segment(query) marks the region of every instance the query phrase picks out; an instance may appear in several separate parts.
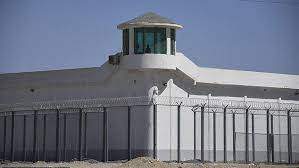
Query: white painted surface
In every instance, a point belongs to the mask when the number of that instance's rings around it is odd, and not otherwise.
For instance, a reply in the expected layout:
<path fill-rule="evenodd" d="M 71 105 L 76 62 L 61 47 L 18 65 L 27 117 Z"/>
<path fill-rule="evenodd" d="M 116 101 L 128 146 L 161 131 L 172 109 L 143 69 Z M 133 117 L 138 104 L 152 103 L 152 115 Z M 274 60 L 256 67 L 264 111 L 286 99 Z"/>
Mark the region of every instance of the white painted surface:
<path fill-rule="evenodd" d="M 198 70 L 197 77 L 199 82 L 206 83 L 222 84 L 233 85 L 254 86 L 265 87 L 284 88 L 299 89 L 299 75 L 276 74 L 274 73 L 254 72 L 250 71 L 230 70 L 225 69 L 207 68 L 199 67 Z"/>
<path fill-rule="evenodd" d="M 181 53 L 176 53 L 175 58 L 171 55 L 157 54 L 144 54 L 132 55 L 126 56 L 122 58 L 121 66 L 131 69 L 146 69 L 150 68 L 157 69 L 178 69 L 186 75 L 193 79 L 195 82 L 215 84 L 226 85 L 250 86 L 257 87 L 287 88 L 292 89 L 299 89 L 299 75 L 278 74 L 272 73 L 257 72 L 247 71 L 231 70 L 223 69 L 209 68 L 199 67 L 189 59 Z"/>
<path fill-rule="evenodd" d="M 166 47 L 167 51 L 166 49 L 167 53 L 166 51 L 167 55 L 171 55 L 171 43 L 170 32 L 170 28 L 166 28 Z"/>
<path fill-rule="evenodd" d="M 122 57 L 121 60 L 120 66 L 121 66 L 128 69 L 169 69 L 175 70 L 176 68 L 176 60 L 175 56 L 171 55 L 161 54 L 136 54 L 132 55 L 127 55 Z"/>
<path fill-rule="evenodd" d="M 245 100 L 264 101 L 278 101 L 278 99 L 268 100 L 256 98 L 274 98 L 283 97 L 283 99 L 298 100 L 294 94 L 298 86 L 298 76 L 294 75 L 288 75 L 216 69 L 210 68 L 200 68 L 181 53 L 174 55 L 153 54 L 131 55 L 121 57 L 121 64 L 117 66 L 110 65 L 107 62 L 98 68 L 90 68 L 11 74 L 0 74 L 0 104 L 10 104 L 37 101 L 45 101 L 78 99 L 102 97 L 115 97 L 152 96 L 154 93 L 171 98 L 176 97 L 203 97 L 202 93 L 217 95 L 217 94 L 224 95 L 217 98 L 224 98 L 230 100 L 244 100 L 244 96 L 251 95 Z M 158 119 L 157 123 L 158 131 L 158 157 L 162 160 L 177 160 L 177 106 L 158 106 Z M 147 107 L 133 108 L 134 113 L 133 116 L 133 149 L 140 151 L 152 150 L 152 109 Z M 126 122 L 125 117 L 122 113 L 125 109 L 109 109 L 110 117 L 110 128 L 113 133 L 110 135 L 111 143 L 111 149 L 124 151 L 126 148 L 126 139 L 124 123 Z M 181 129 L 182 133 L 181 140 L 182 160 L 187 160 L 192 159 L 193 137 L 193 126 L 192 113 L 189 108 L 182 108 L 181 123 Z M 212 113 L 205 114 L 204 126 L 205 136 L 205 159 L 212 161 L 213 157 L 212 153 L 213 145 L 213 120 Z M 216 119 L 216 138 L 217 160 L 221 161 L 223 146 L 223 124 L 221 111 L 218 111 Z M 228 158 L 232 158 L 232 139 L 230 133 L 232 132 L 231 119 L 228 114 L 227 119 L 227 144 Z M 275 117 L 274 133 L 286 133 L 286 119 Z M 265 134 L 265 117 L 258 116 L 255 121 L 257 126 L 255 132 Z M 244 115 L 239 113 L 236 117 L 236 132 L 244 132 Z M 197 125 L 197 149 L 200 150 L 200 125 Z M 283 152 L 286 148 L 283 139 L 278 144 L 277 149 Z M 237 150 L 244 150 L 243 145 L 243 140 L 238 140 Z M 265 151 L 265 145 L 261 144 L 256 151 Z M 295 124 L 293 133 L 298 133 L 297 124 Z M 239 93 L 240 97 L 234 97 L 235 93 Z M 270 91 L 264 91 L 265 86 Z M 29 90 L 34 88 L 34 93 Z M 212 112 L 213 108 L 206 111 Z M 193 85 L 195 80 L 197 85 Z M 200 119 L 198 114 L 198 124 Z M 115 136 L 119 138 L 112 138 Z"/>

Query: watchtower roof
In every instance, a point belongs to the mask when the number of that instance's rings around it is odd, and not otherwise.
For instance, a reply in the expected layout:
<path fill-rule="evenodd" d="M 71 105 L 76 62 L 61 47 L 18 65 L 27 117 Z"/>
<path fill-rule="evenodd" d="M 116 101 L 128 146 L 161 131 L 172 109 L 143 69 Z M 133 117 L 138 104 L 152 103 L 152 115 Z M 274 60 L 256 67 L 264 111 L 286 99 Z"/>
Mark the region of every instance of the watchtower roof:
<path fill-rule="evenodd" d="M 122 23 L 117 26 L 118 29 L 124 29 L 132 27 L 136 27 L 151 26 L 159 26 L 170 27 L 178 29 L 182 28 L 183 26 L 176 23 L 169 19 L 152 12 L 148 12 L 133 19 L 126 22 Z"/>

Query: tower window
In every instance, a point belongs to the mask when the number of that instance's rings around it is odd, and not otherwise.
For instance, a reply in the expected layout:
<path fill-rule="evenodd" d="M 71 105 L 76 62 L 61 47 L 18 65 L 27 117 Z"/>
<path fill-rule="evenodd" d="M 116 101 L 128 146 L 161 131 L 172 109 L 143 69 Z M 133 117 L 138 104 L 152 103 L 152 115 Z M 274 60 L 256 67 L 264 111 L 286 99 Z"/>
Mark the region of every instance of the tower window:
<path fill-rule="evenodd" d="M 155 47 L 155 33 L 154 29 L 145 28 L 144 31 L 145 29 L 144 34 L 144 42 L 145 40 L 144 47 L 144 52 L 147 53 L 154 53 Z"/>
<path fill-rule="evenodd" d="M 155 47 L 155 53 L 166 54 L 166 29 L 158 29 L 156 32 L 155 38 L 156 36 Z"/>
<path fill-rule="evenodd" d="M 134 49 L 135 54 L 153 53 L 160 54 L 166 54 L 166 29 L 164 28 L 135 28 L 134 31 L 135 31 L 134 34 L 135 38 L 134 43 L 135 44 Z"/>
<path fill-rule="evenodd" d="M 123 32 L 123 55 L 128 55 L 129 53 L 129 30 L 128 29 L 124 29 Z"/>
<path fill-rule="evenodd" d="M 170 33 L 171 43 L 171 55 L 175 55 L 175 46 L 176 36 L 175 29 L 171 29 Z"/>
<path fill-rule="evenodd" d="M 134 43 L 135 44 L 134 49 L 135 54 L 140 54 L 144 53 L 144 48 L 143 50 L 144 42 L 144 38 L 143 29 L 141 28 L 136 29 L 135 27 L 134 38 L 135 38 Z"/>

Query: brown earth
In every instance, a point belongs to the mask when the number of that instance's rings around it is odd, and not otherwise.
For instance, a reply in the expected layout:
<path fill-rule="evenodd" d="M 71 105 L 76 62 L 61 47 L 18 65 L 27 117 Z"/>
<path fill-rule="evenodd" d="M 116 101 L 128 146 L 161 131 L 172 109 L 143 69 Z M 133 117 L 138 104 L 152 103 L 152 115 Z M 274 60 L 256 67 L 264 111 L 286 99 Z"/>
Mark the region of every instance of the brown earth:
<path fill-rule="evenodd" d="M 2 162 L 0 166 L 1 168 L 16 167 L 51 167 L 56 168 L 60 167 L 81 168 L 299 168 L 299 165 L 277 165 L 255 164 L 246 164 L 224 163 L 186 163 L 164 162 L 160 161 L 147 157 L 141 157 L 125 162 L 120 161 L 118 162 L 111 162 L 105 163 L 92 160 L 83 161 L 63 162 L 59 163 L 47 162 L 38 162 L 34 163 L 24 162 L 14 162 L 10 163 L 6 162 Z"/>

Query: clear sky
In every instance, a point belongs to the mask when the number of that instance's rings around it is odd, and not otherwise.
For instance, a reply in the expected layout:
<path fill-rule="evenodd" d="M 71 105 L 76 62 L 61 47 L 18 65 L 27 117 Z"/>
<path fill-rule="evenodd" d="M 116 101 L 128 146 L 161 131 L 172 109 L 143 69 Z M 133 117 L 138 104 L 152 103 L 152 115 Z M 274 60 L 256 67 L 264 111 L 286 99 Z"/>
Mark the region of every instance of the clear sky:
<path fill-rule="evenodd" d="M 151 11 L 169 18 L 178 23 L 184 25 L 183 29 L 177 32 L 177 49 L 200 66 L 258 71 L 294 74 L 299 74 L 299 0 L 175 0 L 152 1 L 146 0 L 111 0 L 107 1 L 96 0 L 0 0 L 0 73 L 33 71 L 90 67 L 98 67 L 105 61 L 109 55 L 121 50 L 121 32 L 116 29 L 117 24 L 126 21 L 144 13 Z"/>

